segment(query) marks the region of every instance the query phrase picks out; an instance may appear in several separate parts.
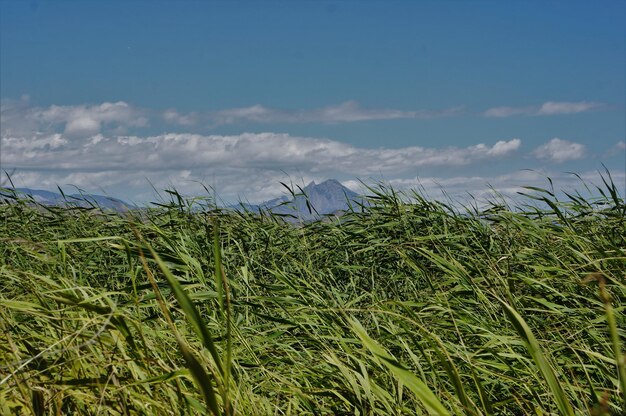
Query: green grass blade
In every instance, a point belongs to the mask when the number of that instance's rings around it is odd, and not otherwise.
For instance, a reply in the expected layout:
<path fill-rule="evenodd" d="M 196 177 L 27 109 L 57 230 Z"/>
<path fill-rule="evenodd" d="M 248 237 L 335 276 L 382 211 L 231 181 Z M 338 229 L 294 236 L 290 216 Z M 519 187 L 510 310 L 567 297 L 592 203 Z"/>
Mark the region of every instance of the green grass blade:
<path fill-rule="evenodd" d="M 203 396 L 208 407 L 214 415 L 220 415 L 220 410 L 217 401 L 212 381 L 208 374 L 198 360 L 185 345 L 181 343 L 179 346 L 183 355 L 187 366 L 191 373 Z"/>
<path fill-rule="evenodd" d="M 364 327 L 354 318 L 351 323 L 352 330 L 359 338 L 365 347 L 383 363 L 401 383 L 411 390 L 429 412 L 438 415 L 446 416 L 450 414 L 437 397 L 426 384 L 403 366 L 381 346 L 368 335 Z"/>
<path fill-rule="evenodd" d="M 202 343 L 210 353 L 221 375 L 224 373 L 221 360 L 208 329 L 205 324 L 197 309 L 176 277 L 172 273 L 160 257 L 152 247 L 148 246 L 153 258 L 163 273 L 175 297 L 189 322 Z"/>
<path fill-rule="evenodd" d="M 544 355 L 538 342 L 528 325 L 519 313 L 511 306 L 504 301 L 500 300 L 506 314 L 518 333 L 525 342 L 527 348 L 548 386 L 554 397 L 557 405 L 562 415 L 574 416 L 574 412 L 565 392 L 548 361 Z"/>
<path fill-rule="evenodd" d="M 600 275 L 596 277 L 599 285 L 600 295 L 605 307 L 605 312 L 610 334 L 618 375 L 622 397 L 622 410 L 626 413 L 626 365 L 625 360 L 626 358 L 622 352 L 620 339 L 611 297 L 606 287 L 606 282 L 604 276 Z"/>

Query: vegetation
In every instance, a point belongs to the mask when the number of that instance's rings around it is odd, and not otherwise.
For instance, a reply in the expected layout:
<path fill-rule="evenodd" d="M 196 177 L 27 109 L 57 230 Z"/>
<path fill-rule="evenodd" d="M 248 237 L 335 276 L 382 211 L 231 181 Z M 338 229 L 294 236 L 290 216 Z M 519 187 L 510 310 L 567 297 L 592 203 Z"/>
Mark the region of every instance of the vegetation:
<path fill-rule="evenodd" d="M 0 205 L 0 333 L 0 414 L 197 414 L 252 415 L 350 414 L 357 415 L 439 414 L 471 415 L 576 414 L 626 414 L 626 364 L 624 360 L 626 281 L 626 206 L 609 178 L 596 199 L 575 194 L 560 202 L 551 191 L 531 188 L 522 205 L 511 208 L 502 202 L 466 211 L 423 198 L 419 193 L 401 194 L 383 186 L 370 189 L 369 203 L 340 218 L 293 226 L 277 215 L 223 212 L 206 200 L 186 200 L 171 190 L 172 201 L 152 209 L 120 214 L 78 207 L 74 209 L 46 207 L 15 201 Z"/>

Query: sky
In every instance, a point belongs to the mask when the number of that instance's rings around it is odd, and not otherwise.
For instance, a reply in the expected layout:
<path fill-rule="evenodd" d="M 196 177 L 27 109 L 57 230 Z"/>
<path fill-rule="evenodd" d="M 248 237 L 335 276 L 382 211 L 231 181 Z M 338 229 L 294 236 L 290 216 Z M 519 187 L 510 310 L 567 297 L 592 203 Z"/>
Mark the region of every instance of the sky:
<path fill-rule="evenodd" d="M 585 191 L 585 184 L 601 184 L 598 173 L 607 170 L 622 191 L 626 186 L 626 2 L 620 1 L 296 1 L 34 1 L 0 0 L 0 167 L 18 187 L 53 190 L 58 186 L 118 197 L 138 204 L 153 201 L 157 190 L 173 188 L 186 195 L 202 195 L 207 185 L 225 202 L 266 200 L 284 194 L 283 182 L 303 185 L 333 178 L 358 191 L 364 183 L 384 182 L 398 189 L 420 189 L 429 196 L 488 197 L 493 191 L 512 196 L 527 186 L 548 187 L 550 177 L 558 189 Z"/>

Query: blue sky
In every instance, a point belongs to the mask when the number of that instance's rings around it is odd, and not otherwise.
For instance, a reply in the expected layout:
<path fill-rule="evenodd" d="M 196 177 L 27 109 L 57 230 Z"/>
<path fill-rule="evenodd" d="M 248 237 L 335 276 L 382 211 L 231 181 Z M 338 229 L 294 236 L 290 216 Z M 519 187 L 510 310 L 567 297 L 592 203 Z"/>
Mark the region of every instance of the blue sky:
<path fill-rule="evenodd" d="M 187 193 L 197 192 L 197 180 L 212 186 L 228 202 L 241 197 L 256 201 L 280 195 L 282 181 L 306 182 L 334 177 L 355 188 L 358 180 L 385 180 L 398 187 L 422 186 L 435 195 L 441 185 L 453 194 L 481 195 L 488 185 L 511 195 L 522 185 L 544 185 L 548 175 L 565 187 L 577 186 L 571 170 L 592 181 L 604 163 L 624 190 L 626 109 L 626 3 L 619 1 L 590 2 L 478 1 L 340 1 L 193 2 L 189 1 L 0 1 L 0 95 L 2 106 L 0 161 L 4 170 L 12 171 L 15 185 L 46 189 L 70 185 L 142 202 L 152 198 L 150 182 L 158 188 L 173 186 Z"/>

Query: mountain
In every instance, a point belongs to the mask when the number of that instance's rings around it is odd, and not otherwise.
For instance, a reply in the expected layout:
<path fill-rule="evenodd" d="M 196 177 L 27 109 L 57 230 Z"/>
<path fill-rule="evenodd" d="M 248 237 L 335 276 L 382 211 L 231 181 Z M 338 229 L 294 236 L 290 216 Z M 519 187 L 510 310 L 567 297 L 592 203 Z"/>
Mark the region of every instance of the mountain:
<path fill-rule="evenodd" d="M 363 200 L 360 195 L 342 185 L 340 182 L 334 179 L 330 179 L 318 184 L 312 182 L 302 189 L 297 189 L 295 196 L 291 197 L 284 196 L 264 202 L 258 205 L 242 204 L 234 208 L 256 212 L 263 210 L 278 214 L 291 215 L 301 220 L 307 221 L 317 219 L 325 215 L 341 213 L 350 209 L 350 205 L 356 210 Z"/>
<path fill-rule="evenodd" d="M 27 200 L 31 199 L 38 204 L 52 206 L 74 206 L 87 208 L 96 206 L 104 210 L 112 210 L 120 212 L 124 212 L 136 207 L 119 199 L 101 195 L 91 194 L 81 194 L 75 193 L 62 195 L 59 193 L 41 190 L 26 188 L 0 188 L 0 200 L 9 200 L 15 197 Z"/>
<path fill-rule="evenodd" d="M 284 196 L 256 205 L 244 203 L 229 207 L 237 210 L 254 212 L 267 211 L 277 214 L 286 215 L 286 219 L 292 222 L 314 220 L 330 214 L 340 215 L 351 208 L 358 210 L 363 202 L 363 198 L 334 179 L 330 179 L 318 184 L 312 182 L 302 189 L 295 189 L 295 196 Z M 13 199 L 17 197 L 26 200 L 31 200 L 38 204 L 52 206 L 75 206 L 87 208 L 96 206 L 104 210 L 111 210 L 122 212 L 138 208 L 119 199 L 106 196 L 91 194 L 62 194 L 48 191 L 26 188 L 0 188 L 0 201 Z"/>

